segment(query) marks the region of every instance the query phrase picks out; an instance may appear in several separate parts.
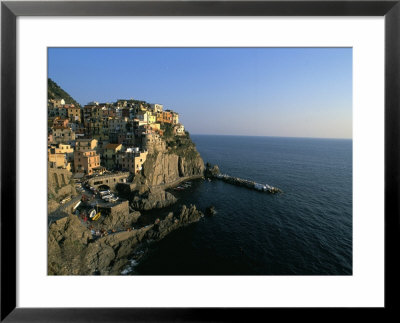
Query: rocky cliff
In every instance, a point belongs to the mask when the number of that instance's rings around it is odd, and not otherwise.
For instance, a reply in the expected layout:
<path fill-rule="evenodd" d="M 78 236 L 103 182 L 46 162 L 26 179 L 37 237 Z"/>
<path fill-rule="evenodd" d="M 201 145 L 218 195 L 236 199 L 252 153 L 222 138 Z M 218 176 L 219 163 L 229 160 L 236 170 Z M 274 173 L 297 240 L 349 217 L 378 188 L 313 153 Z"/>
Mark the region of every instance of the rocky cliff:
<path fill-rule="evenodd" d="M 143 167 L 141 174 L 135 176 L 134 183 L 143 191 L 153 187 L 165 187 L 173 184 L 179 182 L 179 180 L 192 177 L 198 177 L 203 176 L 204 168 L 204 163 L 200 155 L 197 151 L 194 144 L 189 137 L 174 137 L 166 140 L 165 148 L 155 150 L 151 153 L 149 153 Z"/>
<path fill-rule="evenodd" d="M 151 189 L 143 193 L 135 195 L 132 199 L 131 203 L 131 207 L 134 209 L 144 211 L 155 209 L 163 208 L 175 203 L 177 201 L 176 197 L 172 194 L 163 190 Z"/>
<path fill-rule="evenodd" d="M 52 168 L 48 167 L 48 182 L 47 180 L 48 188 L 48 213 L 52 212 L 60 206 L 59 202 L 66 197 L 74 196 L 77 194 L 72 178 L 72 173 L 64 169 L 60 169 Z"/>
<path fill-rule="evenodd" d="M 128 263 L 128 259 L 140 244 L 152 240 L 156 241 L 161 239 L 171 232 L 181 227 L 197 221 L 203 217 L 203 213 L 197 210 L 195 206 L 186 207 L 184 204 L 176 214 L 171 213 L 163 220 L 156 219 L 155 223 L 139 229 L 119 232 L 99 238 L 95 240 L 90 231 L 80 220 L 78 217 L 72 214 L 55 222 L 50 226 L 48 236 L 48 275 L 91 275 L 95 274 L 108 275 L 116 275 L 120 274 L 124 266 Z"/>

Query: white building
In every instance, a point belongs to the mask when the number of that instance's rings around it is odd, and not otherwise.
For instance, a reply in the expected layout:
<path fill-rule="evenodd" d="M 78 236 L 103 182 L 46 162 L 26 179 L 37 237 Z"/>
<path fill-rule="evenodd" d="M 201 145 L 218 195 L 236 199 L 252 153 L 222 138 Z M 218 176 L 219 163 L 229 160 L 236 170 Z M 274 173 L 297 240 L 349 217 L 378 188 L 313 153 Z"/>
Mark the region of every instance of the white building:
<path fill-rule="evenodd" d="M 159 104 L 150 104 L 150 109 L 154 112 L 162 112 L 163 110 L 163 105 Z"/>
<path fill-rule="evenodd" d="M 174 132 L 175 130 L 176 135 L 184 135 L 185 133 L 185 129 L 183 124 L 179 124 L 174 127 Z"/>

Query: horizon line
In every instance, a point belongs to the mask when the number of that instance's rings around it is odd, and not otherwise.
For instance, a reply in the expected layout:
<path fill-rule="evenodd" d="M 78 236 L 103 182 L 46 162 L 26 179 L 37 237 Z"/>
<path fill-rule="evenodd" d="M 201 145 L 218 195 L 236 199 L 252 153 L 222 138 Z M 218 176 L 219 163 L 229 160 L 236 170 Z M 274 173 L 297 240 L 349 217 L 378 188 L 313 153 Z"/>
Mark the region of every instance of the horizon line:
<path fill-rule="evenodd" d="M 254 135 L 234 134 L 221 134 L 191 133 L 189 132 L 190 135 L 194 135 L 217 136 L 230 136 L 249 137 L 264 137 L 283 138 L 287 138 L 306 139 L 325 139 L 344 140 L 353 140 L 353 138 L 352 137 L 348 138 L 340 137 L 317 137 L 297 136 L 287 136 L 267 135 Z"/>

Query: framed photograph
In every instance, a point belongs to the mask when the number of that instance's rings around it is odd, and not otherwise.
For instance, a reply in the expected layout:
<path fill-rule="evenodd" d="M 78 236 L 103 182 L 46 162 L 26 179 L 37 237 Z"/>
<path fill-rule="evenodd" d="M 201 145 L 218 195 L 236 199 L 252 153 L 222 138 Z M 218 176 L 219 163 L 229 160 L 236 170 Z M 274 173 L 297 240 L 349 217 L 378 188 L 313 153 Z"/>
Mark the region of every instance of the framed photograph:
<path fill-rule="evenodd" d="M 50 2 L 3 1 L 2 5 L 1 176 L 1 319 L 7 322 L 28 321 L 235 321 L 270 310 L 306 313 L 299 308 L 322 309 L 375 308 L 374 316 L 396 311 L 393 293 L 398 286 L 395 262 L 399 250 L 398 199 L 400 7 L 399 1 L 197 1 Z"/>

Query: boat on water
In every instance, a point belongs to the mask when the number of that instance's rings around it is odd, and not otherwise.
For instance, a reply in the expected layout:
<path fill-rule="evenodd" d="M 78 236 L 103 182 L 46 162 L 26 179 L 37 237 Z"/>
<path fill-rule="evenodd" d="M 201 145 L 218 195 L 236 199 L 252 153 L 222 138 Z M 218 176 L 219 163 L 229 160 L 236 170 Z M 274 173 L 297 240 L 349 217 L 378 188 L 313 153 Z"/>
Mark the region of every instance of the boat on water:
<path fill-rule="evenodd" d="M 92 219 L 92 221 L 96 221 L 100 218 L 101 214 L 99 211 Z"/>
<path fill-rule="evenodd" d="M 90 210 L 89 215 L 90 218 L 92 219 L 96 214 L 97 213 L 95 209 L 91 209 L 93 210 Z"/>
<path fill-rule="evenodd" d="M 94 209 L 90 210 L 89 214 L 89 218 L 90 217 L 92 221 L 95 221 L 99 219 L 101 215 L 101 212 L 98 212 L 97 203 L 96 205 L 96 209 Z"/>
<path fill-rule="evenodd" d="M 73 208 L 73 211 L 76 211 L 78 207 L 81 203 L 81 201 L 78 201 Z"/>

